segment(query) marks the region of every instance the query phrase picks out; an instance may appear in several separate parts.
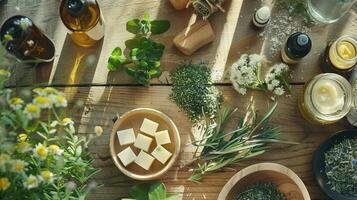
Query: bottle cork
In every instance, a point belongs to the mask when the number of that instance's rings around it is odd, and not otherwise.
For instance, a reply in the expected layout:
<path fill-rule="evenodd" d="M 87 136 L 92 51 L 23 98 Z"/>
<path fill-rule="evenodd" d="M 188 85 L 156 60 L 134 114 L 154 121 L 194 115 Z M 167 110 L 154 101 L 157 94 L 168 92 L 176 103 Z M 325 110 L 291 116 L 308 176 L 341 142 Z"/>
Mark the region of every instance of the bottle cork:
<path fill-rule="evenodd" d="M 185 6 L 187 5 L 189 0 L 170 0 L 170 1 L 174 8 L 178 10 L 181 10 L 187 7 Z"/>
<path fill-rule="evenodd" d="M 191 55 L 197 50 L 215 40 L 215 34 L 213 30 L 211 25 L 208 20 L 200 20 L 191 25 L 187 27 L 176 36 L 173 41 L 174 45 L 183 53 L 186 55 Z"/>

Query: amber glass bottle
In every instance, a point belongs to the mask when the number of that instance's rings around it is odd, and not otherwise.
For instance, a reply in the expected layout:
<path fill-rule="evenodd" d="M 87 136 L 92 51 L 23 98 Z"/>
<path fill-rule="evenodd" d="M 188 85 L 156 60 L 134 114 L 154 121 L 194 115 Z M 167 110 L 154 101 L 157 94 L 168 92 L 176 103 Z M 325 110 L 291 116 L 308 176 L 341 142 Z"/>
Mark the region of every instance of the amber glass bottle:
<path fill-rule="evenodd" d="M 53 60 L 55 53 L 55 47 L 52 41 L 34 24 L 32 20 L 25 16 L 20 15 L 16 15 L 6 20 L 1 27 L 0 32 L 0 39 L 7 51 L 23 62 L 29 62 L 27 63 L 38 62 L 49 62 Z"/>
<path fill-rule="evenodd" d="M 104 35 L 104 23 L 99 6 L 96 0 L 62 0 L 60 7 L 60 16 L 64 24 L 70 31 L 70 35 L 74 42 L 79 45 L 85 47 L 91 46 L 101 39 Z"/>

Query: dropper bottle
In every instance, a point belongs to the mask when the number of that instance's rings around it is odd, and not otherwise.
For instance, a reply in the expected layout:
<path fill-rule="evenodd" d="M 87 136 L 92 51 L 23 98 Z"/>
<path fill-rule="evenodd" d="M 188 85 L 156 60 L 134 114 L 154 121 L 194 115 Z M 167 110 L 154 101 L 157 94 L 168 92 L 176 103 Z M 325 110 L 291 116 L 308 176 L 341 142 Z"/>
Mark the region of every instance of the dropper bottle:
<path fill-rule="evenodd" d="M 290 35 L 284 47 L 281 51 L 281 58 L 284 63 L 289 64 L 296 64 L 311 51 L 312 43 L 310 38 L 307 34 L 299 32 L 293 33 L 295 34 Z"/>

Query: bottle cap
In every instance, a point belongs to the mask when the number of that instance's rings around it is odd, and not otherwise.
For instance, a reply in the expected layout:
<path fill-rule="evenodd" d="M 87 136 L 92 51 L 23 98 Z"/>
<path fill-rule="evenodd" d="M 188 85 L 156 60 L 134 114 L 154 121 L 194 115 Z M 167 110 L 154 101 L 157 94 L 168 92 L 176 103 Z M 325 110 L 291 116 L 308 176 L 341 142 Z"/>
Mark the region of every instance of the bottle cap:
<path fill-rule="evenodd" d="M 268 22 L 270 20 L 271 12 L 269 7 L 268 6 L 264 6 L 262 7 L 256 11 L 255 18 L 255 20 L 259 23 L 263 24 Z"/>
<path fill-rule="evenodd" d="M 77 16 L 80 14 L 85 7 L 86 3 L 85 0 L 67 0 L 67 6 L 68 12 L 70 15 Z"/>
<path fill-rule="evenodd" d="M 305 56 L 310 52 L 312 45 L 312 43 L 310 38 L 308 35 L 304 33 L 296 32 L 289 37 L 286 44 L 286 53 L 288 56 L 289 57 L 295 59 L 299 59 Z"/>

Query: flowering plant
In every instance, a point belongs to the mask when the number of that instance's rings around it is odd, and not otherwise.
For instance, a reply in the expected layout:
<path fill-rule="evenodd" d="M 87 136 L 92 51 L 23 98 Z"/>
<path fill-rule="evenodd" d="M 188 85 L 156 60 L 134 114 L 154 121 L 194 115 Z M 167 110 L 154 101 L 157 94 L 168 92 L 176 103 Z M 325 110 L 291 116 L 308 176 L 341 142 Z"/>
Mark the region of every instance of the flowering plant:
<path fill-rule="evenodd" d="M 244 96 L 246 94 L 248 89 L 253 89 L 267 91 L 279 96 L 285 94 L 285 90 L 288 90 L 290 93 L 291 88 L 287 80 L 289 72 L 289 67 L 285 64 L 281 63 L 275 65 L 269 69 L 262 81 L 261 77 L 261 69 L 264 64 L 264 56 L 259 55 L 255 54 L 243 54 L 238 61 L 234 63 L 231 67 L 230 74 L 230 79 L 236 91 Z"/>
<path fill-rule="evenodd" d="M 86 150 L 91 139 L 102 134 L 103 130 L 100 126 L 95 127 L 96 134 L 90 134 L 86 136 L 75 135 L 74 122 L 69 118 L 60 116 L 59 111 L 63 108 L 67 107 L 68 102 L 62 93 L 53 88 L 37 88 L 28 94 L 28 100 L 25 98 L 15 97 L 12 90 L 4 87 L 4 83 L 11 74 L 5 70 L 0 70 L 0 199 L 7 200 L 38 199 L 65 200 L 74 199 L 78 200 L 85 199 L 89 192 L 98 186 L 95 182 L 90 182 L 90 178 L 100 170 L 92 167 L 92 160 L 89 156 L 89 152 Z"/>

